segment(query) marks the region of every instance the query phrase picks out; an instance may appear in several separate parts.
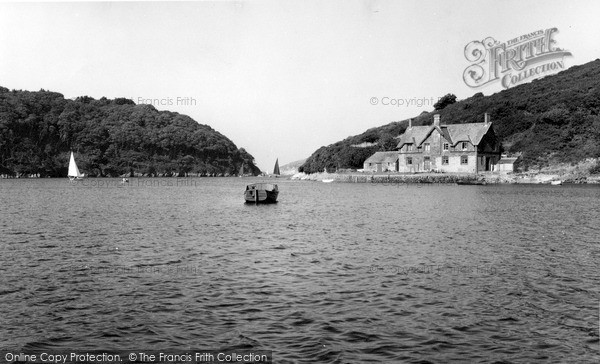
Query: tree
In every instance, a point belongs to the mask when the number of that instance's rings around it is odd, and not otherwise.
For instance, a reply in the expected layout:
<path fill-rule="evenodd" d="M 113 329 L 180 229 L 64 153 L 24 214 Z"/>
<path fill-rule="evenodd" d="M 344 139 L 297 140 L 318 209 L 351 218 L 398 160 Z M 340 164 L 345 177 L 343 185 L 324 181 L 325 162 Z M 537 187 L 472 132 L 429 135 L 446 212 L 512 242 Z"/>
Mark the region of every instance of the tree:
<path fill-rule="evenodd" d="M 158 111 L 150 105 L 137 105 L 131 100 L 125 98 L 96 100 L 86 95 L 73 100 L 65 99 L 61 94 L 44 90 L 37 92 L 9 90 L 0 87 L 0 170 L 1 174 L 16 175 L 38 174 L 42 176 L 65 177 L 70 150 L 77 153 L 79 168 L 90 176 L 116 176 L 128 173 L 144 173 L 152 175 L 169 175 L 174 172 L 187 173 L 202 170 L 217 174 L 230 173 L 244 163 L 253 174 L 260 174 L 260 169 L 255 166 L 253 156 L 243 149 L 238 150 L 233 142 L 207 125 L 200 124 L 188 116 L 168 111 Z"/>
<path fill-rule="evenodd" d="M 457 99 L 456 95 L 449 93 L 439 99 L 437 103 L 434 104 L 434 109 L 437 110 L 441 110 L 448 106 L 448 105 L 456 103 L 456 99 Z"/>
<path fill-rule="evenodd" d="M 384 134 L 380 139 L 378 143 L 380 146 L 380 150 L 383 151 L 392 151 L 396 149 L 398 142 L 393 136 L 389 134 Z"/>

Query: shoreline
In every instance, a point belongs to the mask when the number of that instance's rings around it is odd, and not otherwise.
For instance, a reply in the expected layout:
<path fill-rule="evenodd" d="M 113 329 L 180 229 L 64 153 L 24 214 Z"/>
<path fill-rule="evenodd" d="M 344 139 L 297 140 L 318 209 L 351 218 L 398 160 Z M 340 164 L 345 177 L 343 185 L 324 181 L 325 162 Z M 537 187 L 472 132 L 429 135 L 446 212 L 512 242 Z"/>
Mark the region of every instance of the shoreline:
<path fill-rule="evenodd" d="M 600 184 L 600 175 L 590 175 L 586 176 L 582 175 L 567 175 L 536 173 L 503 174 L 493 173 L 468 174 L 454 173 L 416 173 L 412 174 L 394 173 L 317 173 L 310 174 L 297 173 L 289 178 L 293 180 L 304 180 L 313 181 L 332 180 L 338 183 L 365 183 L 398 184 L 442 183 L 489 184 L 549 184 L 553 181 L 561 181 L 561 183 L 578 184 Z"/>
<path fill-rule="evenodd" d="M 565 184 L 600 184 L 600 175 L 563 174 L 539 173 L 510 173 L 506 174 L 492 173 L 469 174 L 461 173 L 365 173 L 358 172 L 340 173 L 327 173 L 321 172 L 312 174 L 298 173 L 291 175 L 283 175 L 273 179 L 310 181 L 319 182 L 325 180 L 338 183 L 366 183 L 389 184 L 429 184 L 434 183 L 461 184 L 550 184 L 555 180 Z M 155 176 L 137 175 L 125 178 L 140 179 L 189 179 L 236 178 L 240 176 L 230 175 L 201 175 L 194 174 L 185 176 L 169 176 L 159 175 Z M 0 179 L 59 179 L 67 177 L 61 177 L 13 176 L 0 175 Z M 120 179 L 124 177 L 90 176 L 84 179 Z M 244 176 L 244 178 L 267 178 L 267 176 Z"/>

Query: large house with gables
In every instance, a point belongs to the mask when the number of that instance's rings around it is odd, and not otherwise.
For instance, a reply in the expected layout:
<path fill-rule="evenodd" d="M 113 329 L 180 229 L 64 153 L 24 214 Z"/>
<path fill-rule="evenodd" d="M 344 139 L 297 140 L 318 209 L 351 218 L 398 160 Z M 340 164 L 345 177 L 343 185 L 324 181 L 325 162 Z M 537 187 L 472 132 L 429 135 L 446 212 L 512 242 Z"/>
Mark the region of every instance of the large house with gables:
<path fill-rule="evenodd" d="M 397 172 L 425 172 L 429 171 L 444 172 L 478 173 L 488 171 L 499 171 L 500 144 L 486 112 L 483 123 L 476 123 L 441 125 L 439 114 L 434 115 L 433 125 L 425 126 L 412 126 L 412 121 L 409 121 L 409 126 L 399 138 L 399 142 L 397 146 L 399 156 L 397 164 Z"/>

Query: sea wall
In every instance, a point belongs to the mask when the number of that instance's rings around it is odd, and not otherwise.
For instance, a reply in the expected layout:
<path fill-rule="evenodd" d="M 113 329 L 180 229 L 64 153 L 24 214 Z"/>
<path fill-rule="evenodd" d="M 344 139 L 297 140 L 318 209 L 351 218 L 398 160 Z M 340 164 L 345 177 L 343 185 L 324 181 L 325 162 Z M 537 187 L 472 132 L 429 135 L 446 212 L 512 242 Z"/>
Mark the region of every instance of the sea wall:
<path fill-rule="evenodd" d="M 548 184 L 552 181 L 561 181 L 564 183 L 600 183 L 600 176 L 595 175 L 591 176 L 568 174 L 554 174 L 536 173 L 506 174 L 491 173 L 473 174 L 435 173 L 400 174 L 396 173 L 386 174 L 350 173 L 316 173 L 312 174 L 298 173 L 291 177 L 292 180 L 305 180 L 314 181 L 333 180 L 334 182 L 357 183 L 403 184 L 420 183 L 448 183 L 481 182 L 488 184 Z"/>
<path fill-rule="evenodd" d="M 297 180 L 304 180 L 319 181 L 332 179 L 336 182 L 357 183 L 407 184 L 412 183 L 446 183 L 469 182 L 484 181 L 484 177 L 471 174 L 428 174 L 424 173 L 420 174 L 367 174 L 363 173 L 349 174 L 325 173 L 318 173 L 310 174 L 298 173 L 290 178 Z"/>

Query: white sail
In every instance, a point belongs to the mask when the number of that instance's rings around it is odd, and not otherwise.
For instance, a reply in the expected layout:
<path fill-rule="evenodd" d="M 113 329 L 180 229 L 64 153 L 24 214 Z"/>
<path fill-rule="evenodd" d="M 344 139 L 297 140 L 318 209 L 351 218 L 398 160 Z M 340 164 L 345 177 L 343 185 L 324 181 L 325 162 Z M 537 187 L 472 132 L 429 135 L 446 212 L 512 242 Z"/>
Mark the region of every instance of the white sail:
<path fill-rule="evenodd" d="M 75 161 L 73 152 L 71 152 L 70 160 L 69 164 L 68 173 L 68 177 L 71 178 L 82 178 L 84 175 L 80 173 Z"/>

